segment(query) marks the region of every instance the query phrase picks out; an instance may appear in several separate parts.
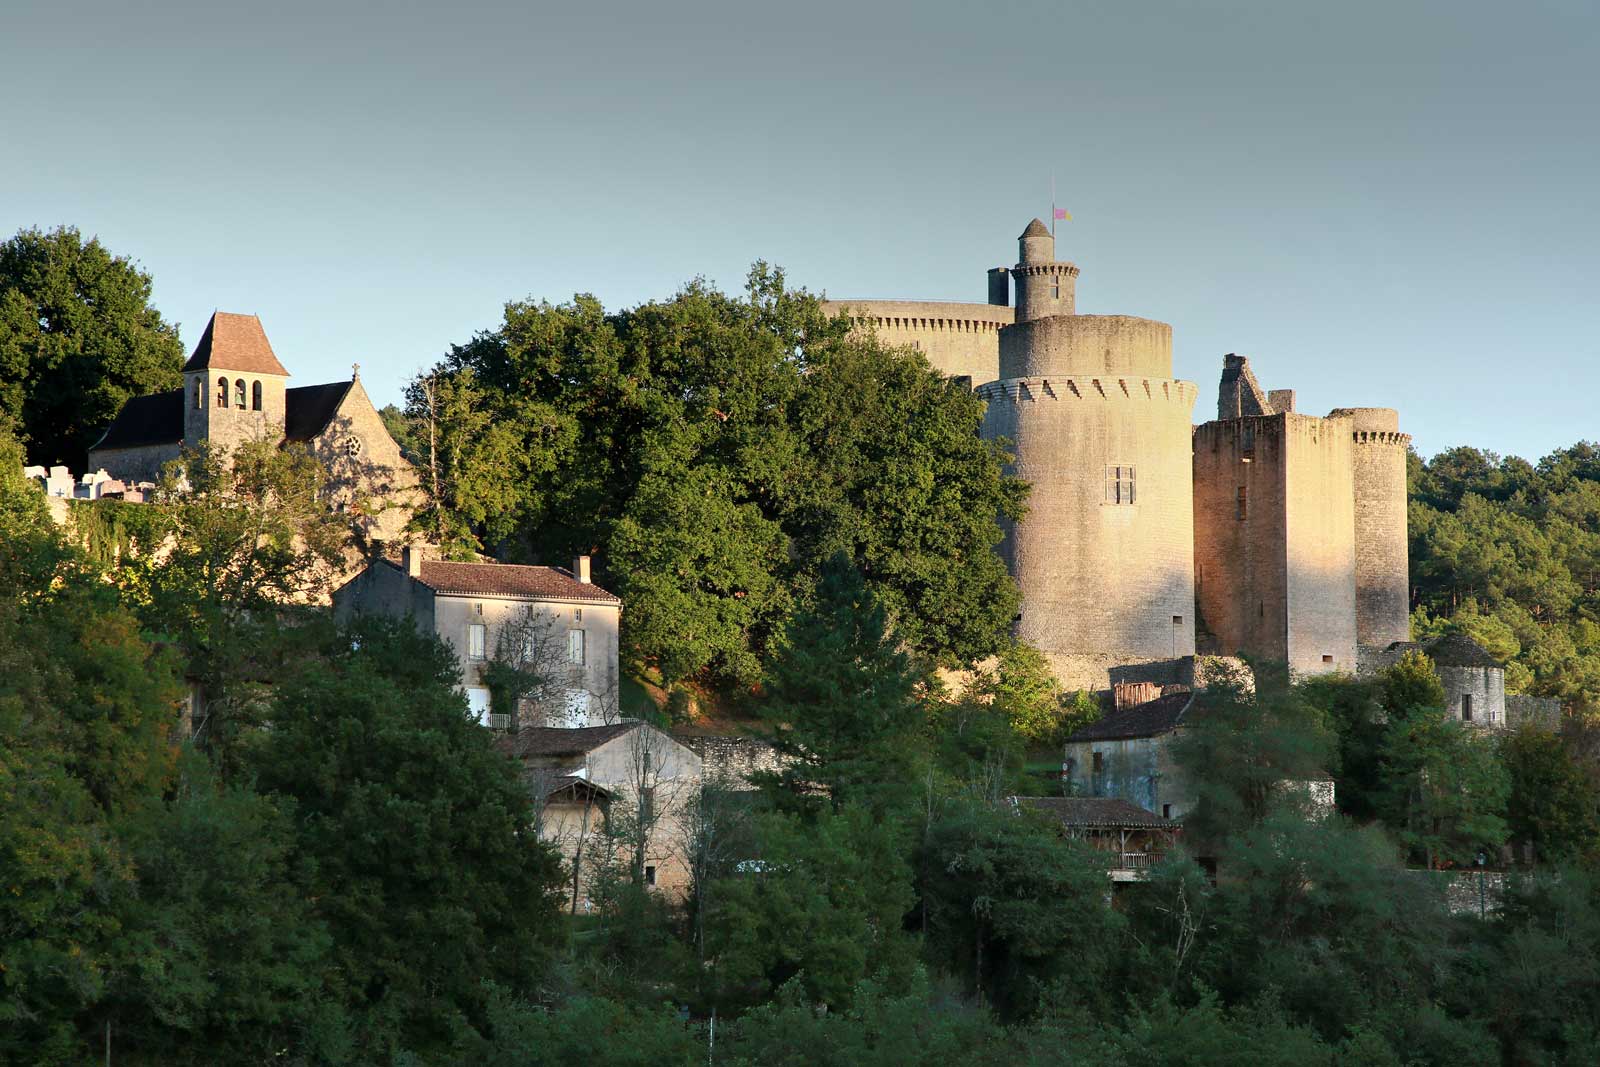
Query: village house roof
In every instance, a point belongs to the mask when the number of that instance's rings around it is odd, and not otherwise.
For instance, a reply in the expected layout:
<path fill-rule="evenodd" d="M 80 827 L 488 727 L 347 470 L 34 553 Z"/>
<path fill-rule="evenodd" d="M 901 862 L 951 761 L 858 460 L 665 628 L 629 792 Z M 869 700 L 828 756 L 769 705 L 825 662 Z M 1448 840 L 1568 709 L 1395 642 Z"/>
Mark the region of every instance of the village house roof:
<path fill-rule="evenodd" d="M 610 797 L 610 790 L 584 777 L 575 775 L 558 775 L 545 782 L 544 794 L 547 799 L 570 790 L 575 793 L 591 791 L 603 797 Z"/>
<path fill-rule="evenodd" d="M 645 725 L 641 721 L 634 720 L 591 727 L 568 728 L 558 727 L 526 727 L 507 737 L 512 754 L 521 757 L 556 757 L 585 755 L 611 741 Z"/>
<path fill-rule="evenodd" d="M 1151 737 L 1168 732 L 1178 727 L 1193 698 L 1193 693 L 1185 691 L 1168 694 L 1151 701 L 1111 712 L 1098 721 L 1081 728 L 1066 739 L 1066 743 Z"/>
<path fill-rule="evenodd" d="M 216 369 L 288 377 L 289 373 L 275 356 L 257 316 L 219 312 L 214 313 L 193 353 L 182 369 L 187 372 L 205 369 Z"/>
<path fill-rule="evenodd" d="M 1164 818 L 1126 800 L 1102 797 L 1012 797 L 1012 801 L 1016 806 L 1041 812 L 1069 827 L 1096 828 L 1170 828 L 1179 825 L 1175 820 Z"/>
<path fill-rule="evenodd" d="M 622 603 L 618 597 L 597 585 L 578 581 L 568 569 L 545 566 L 423 560 L 419 582 L 440 595 L 526 598 L 531 599 L 581 600 L 614 604 Z M 386 559 L 390 566 L 402 566 L 396 560 Z"/>
<path fill-rule="evenodd" d="M 182 442 L 184 435 L 184 390 L 179 389 L 131 399 L 127 401 L 101 439 L 92 446 L 93 450 L 121 449 Z M 285 389 L 285 440 L 303 442 L 313 440 L 328 426 L 351 387 L 351 381 L 338 382 Z"/>

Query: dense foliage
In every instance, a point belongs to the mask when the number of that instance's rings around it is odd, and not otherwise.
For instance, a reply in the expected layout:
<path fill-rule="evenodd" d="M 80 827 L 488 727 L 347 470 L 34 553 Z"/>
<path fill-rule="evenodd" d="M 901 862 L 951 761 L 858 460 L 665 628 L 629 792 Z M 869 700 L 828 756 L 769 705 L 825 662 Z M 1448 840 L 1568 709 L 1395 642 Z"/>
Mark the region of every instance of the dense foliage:
<path fill-rule="evenodd" d="M 0 244 L 0 424 L 8 423 L 25 440 L 30 463 L 65 464 L 75 473 L 83 470 L 87 451 L 129 398 L 180 387 L 183 353 L 175 324 L 168 324 L 150 304 L 152 278 L 125 257 L 112 255 L 95 237 L 85 241 L 76 229 L 64 227 L 50 231 L 24 230 Z"/>
<path fill-rule="evenodd" d="M 981 404 L 969 391 L 943 379 L 915 352 L 885 348 L 823 312 L 817 297 L 785 287 L 782 274 L 757 264 L 742 300 L 694 282 L 671 300 L 608 314 L 589 296 L 564 305 L 510 303 L 500 328 L 454 348 L 445 361 L 413 382 L 402 437 L 421 468 L 432 502 L 417 526 L 445 545 L 549 562 L 597 552 L 598 575 L 628 603 L 627 643 L 637 661 L 669 683 L 682 679 L 753 684 L 826 561 L 843 552 L 896 621 L 896 636 L 916 652 L 953 663 L 977 660 L 1001 648 L 1019 597 L 993 549 L 1000 536 L 997 518 L 1022 514 L 1026 486 L 1002 473 L 1003 450 L 978 438 Z"/>
<path fill-rule="evenodd" d="M 1555 696 L 1584 709 L 1600 708 L 1600 448 L 1586 442 L 1549 454 L 1536 464 L 1467 447 L 1453 448 L 1425 462 L 1413 454 L 1410 461 L 1411 580 L 1416 595 L 1412 629 L 1418 640 L 1451 627 L 1469 633 L 1507 665 L 1507 686 L 1512 691 Z"/>

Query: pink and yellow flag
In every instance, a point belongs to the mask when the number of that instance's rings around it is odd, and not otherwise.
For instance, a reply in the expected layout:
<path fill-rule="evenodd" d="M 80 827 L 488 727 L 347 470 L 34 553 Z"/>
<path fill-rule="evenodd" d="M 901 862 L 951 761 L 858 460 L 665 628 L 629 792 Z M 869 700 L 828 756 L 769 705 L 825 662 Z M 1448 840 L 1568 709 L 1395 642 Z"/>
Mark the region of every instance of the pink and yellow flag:
<path fill-rule="evenodd" d="M 1071 216 L 1067 209 L 1059 208 L 1053 208 L 1054 220 L 1064 220 L 1071 221 Z"/>

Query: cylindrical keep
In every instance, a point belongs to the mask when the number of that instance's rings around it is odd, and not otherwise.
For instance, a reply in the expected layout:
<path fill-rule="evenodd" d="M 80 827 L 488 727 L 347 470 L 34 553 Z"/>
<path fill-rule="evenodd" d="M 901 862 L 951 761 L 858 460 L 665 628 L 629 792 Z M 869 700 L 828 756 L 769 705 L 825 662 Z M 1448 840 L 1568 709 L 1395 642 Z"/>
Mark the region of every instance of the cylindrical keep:
<path fill-rule="evenodd" d="M 1190 420 L 1198 389 L 1191 383 L 1164 378 L 1086 376 L 1006 378 L 979 390 L 987 402 L 983 436 L 1009 438 L 1015 455 L 1012 471 L 1032 485 L 1028 516 L 1008 529 L 1001 549 L 1024 596 L 1016 636 L 1047 653 L 1066 684 L 1105 687 L 1107 666 L 1170 659 L 1194 654 L 1193 503 Z"/>
<path fill-rule="evenodd" d="M 1399 432 L 1397 411 L 1385 408 L 1352 408 L 1330 412 L 1330 418 L 1349 419 L 1353 439 L 1357 646 L 1379 648 L 1410 639 L 1407 504 L 1407 452 L 1410 436 Z"/>
<path fill-rule="evenodd" d="M 1020 321 L 1000 333 L 1000 378 L 1068 376 L 1132 375 L 1166 379 L 1172 376 L 1171 325 L 1133 316 L 1109 315 L 1079 315 L 1050 317 L 1024 322 Z"/>
<path fill-rule="evenodd" d="M 1009 281 L 1007 267 L 995 267 L 988 270 L 988 304 L 996 306 L 1009 306 Z"/>

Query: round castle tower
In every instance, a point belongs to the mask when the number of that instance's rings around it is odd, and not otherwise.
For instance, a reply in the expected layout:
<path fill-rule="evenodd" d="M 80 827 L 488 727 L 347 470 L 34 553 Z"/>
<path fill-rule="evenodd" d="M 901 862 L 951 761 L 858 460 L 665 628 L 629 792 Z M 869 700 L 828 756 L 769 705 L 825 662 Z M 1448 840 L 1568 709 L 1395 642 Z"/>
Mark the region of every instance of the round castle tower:
<path fill-rule="evenodd" d="M 1176 659 L 1194 653 L 1193 508 L 1190 419 L 1198 388 L 1172 377 L 1170 325 L 1141 318 L 1075 314 L 1076 265 L 1055 260 L 1054 240 L 1037 218 L 1019 238 L 1021 262 L 1010 272 L 1016 284 L 1016 323 L 1000 329 L 999 379 L 977 390 L 988 403 L 982 434 L 1009 440 L 1015 456 L 1012 471 L 1032 484 L 1028 516 L 1008 529 L 1001 549 L 1024 596 L 1016 635 L 1046 653 L 1061 680 L 1069 686 L 1106 689 L 1111 667 Z"/>
<path fill-rule="evenodd" d="M 1358 659 L 1385 648 L 1393 642 L 1410 640 L 1407 502 L 1407 454 L 1410 436 L 1399 431 L 1398 411 L 1388 408 L 1346 408 L 1333 411 L 1329 417 L 1349 419 L 1353 438 L 1352 457 L 1354 492 L 1356 611 Z"/>

